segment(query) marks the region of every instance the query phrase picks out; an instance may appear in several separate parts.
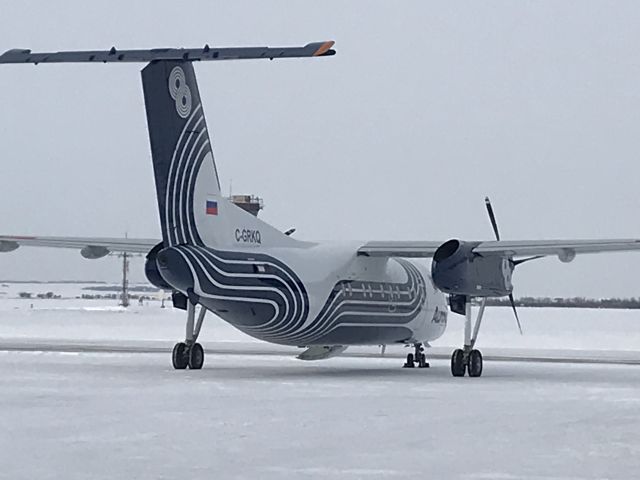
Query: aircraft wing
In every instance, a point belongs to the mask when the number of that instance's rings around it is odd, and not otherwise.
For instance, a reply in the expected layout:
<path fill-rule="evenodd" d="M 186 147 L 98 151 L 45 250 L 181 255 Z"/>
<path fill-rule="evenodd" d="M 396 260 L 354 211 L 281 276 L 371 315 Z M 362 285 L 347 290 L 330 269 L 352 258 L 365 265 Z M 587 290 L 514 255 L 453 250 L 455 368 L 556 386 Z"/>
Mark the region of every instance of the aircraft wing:
<path fill-rule="evenodd" d="M 154 239 L 110 238 L 57 237 L 39 236 L 0 236 L 0 252 L 7 252 L 15 250 L 22 246 L 45 247 L 76 249 L 80 250 L 84 257 L 92 259 L 103 257 L 111 253 L 137 253 L 146 254 L 156 245 L 162 240 Z"/>
<path fill-rule="evenodd" d="M 600 239 L 598 240 L 532 240 L 510 241 L 477 241 L 468 243 L 475 245 L 472 252 L 486 256 L 493 255 L 507 257 L 530 256 L 551 256 L 556 255 L 562 259 L 572 259 L 575 254 L 582 254 L 640 250 L 640 239 Z M 445 242 L 421 241 L 373 241 L 365 244 L 358 249 L 358 255 L 385 257 L 433 257 L 438 247 Z"/>

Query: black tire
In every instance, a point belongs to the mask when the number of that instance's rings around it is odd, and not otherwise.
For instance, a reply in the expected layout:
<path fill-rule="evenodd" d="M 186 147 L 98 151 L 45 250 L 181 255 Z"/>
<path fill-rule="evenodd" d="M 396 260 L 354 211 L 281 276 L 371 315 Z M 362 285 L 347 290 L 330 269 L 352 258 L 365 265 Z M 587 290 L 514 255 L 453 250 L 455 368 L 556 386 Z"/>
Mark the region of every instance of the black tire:
<path fill-rule="evenodd" d="M 468 372 L 470 377 L 479 377 L 482 375 L 483 365 L 483 358 L 481 352 L 478 350 L 472 350 L 469 355 L 469 359 Z"/>
<path fill-rule="evenodd" d="M 463 377 L 465 374 L 466 366 L 464 362 L 464 353 L 462 349 L 457 349 L 452 353 L 451 362 L 451 372 L 454 377 Z"/>
<path fill-rule="evenodd" d="M 414 360 L 414 356 L 411 352 L 407 355 L 406 362 L 403 366 L 405 368 L 413 368 L 415 367 Z"/>
<path fill-rule="evenodd" d="M 188 357 L 186 353 L 187 346 L 184 342 L 180 342 L 175 345 L 172 352 L 172 361 L 174 369 L 185 369 L 187 366 L 189 361 Z"/>
<path fill-rule="evenodd" d="M 429 363 L 428 363 L 426 358 L 426 354 L 422 353 L 421 353 L 419 357 L 418 363 L 418 367 L 421 368 L 427 368 L 429 367 Z"/>
<path fill-rule="evenodd" d="M 204 352 L 203 348 L 200 343 L 195 343 L 192 347 L 189 355 L 188 364 L 190 369 L 201 369 L 204 363 Z"/>

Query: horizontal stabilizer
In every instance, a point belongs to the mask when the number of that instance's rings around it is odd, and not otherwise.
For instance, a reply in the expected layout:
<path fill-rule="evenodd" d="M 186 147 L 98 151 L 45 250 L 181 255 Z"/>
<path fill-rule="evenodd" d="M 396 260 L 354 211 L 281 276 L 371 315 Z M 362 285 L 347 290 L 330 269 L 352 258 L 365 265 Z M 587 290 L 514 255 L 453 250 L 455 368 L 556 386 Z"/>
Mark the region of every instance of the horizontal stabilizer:
<path fill-rule="evenodd" d="M 89 63 L 148 62 L 168 60 L 179 61 L 208 61 L 250 59 L 267 59 L 324 56 L 334 55 L 333 41 L 310 43 L 301 47 L 245 47 L 213 48 L 206 45 L 201 48 L 163 48 L 149 49 L 119 50 L 113 47 L 109 50 L 81 51 L 70 51 L 35 53 L 28 49 L 11 49 L 0 56 L 0 64 L 17 64 L 26 63 L 30 64 L 49 63 Z"/>

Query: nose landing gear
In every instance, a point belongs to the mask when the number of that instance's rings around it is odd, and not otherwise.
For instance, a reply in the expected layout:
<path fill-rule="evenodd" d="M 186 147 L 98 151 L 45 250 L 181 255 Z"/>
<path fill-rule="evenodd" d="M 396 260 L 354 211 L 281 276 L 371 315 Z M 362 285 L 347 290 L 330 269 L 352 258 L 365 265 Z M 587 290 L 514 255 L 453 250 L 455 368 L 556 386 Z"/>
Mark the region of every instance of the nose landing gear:
<path fill-rule="evenodd" d="M 403 368 L 415 368 L 417 364 L 417 368 L 429 368 L 430 366 L 426 358 L 426 354 L 424 352 L 424 346 L 420 343 L 414 343 L 414 353 L 408 353 L 405 364 L 404 363 Z"/>

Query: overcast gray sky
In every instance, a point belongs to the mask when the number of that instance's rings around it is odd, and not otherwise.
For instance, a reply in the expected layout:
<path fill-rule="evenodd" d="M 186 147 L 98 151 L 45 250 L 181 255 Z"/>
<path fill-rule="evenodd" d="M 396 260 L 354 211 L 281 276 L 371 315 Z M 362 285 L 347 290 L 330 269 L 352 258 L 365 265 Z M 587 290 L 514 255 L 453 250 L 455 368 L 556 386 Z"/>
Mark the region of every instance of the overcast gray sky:
<path fill-rule="evenodd" d="M 640 135 L 640 6 L 639 2 L 532 1 L 440 2 L 137 1 L 75 2 L 2 1 L 0 12 L 0 50 L 20 47 L 35 50 L 137 48 L 171 46 L 285 46 L 335 39 L 337 55 L 331 58 L 198 64 L 196 70 L 224 191 L 260 194 L 267 204 L 262 217 L 281 228 L 297 227 L 300 239 L 490 239 L 492 235 L 482 199 L 490 194 L 504 239 L 640 237 L 640 200 L 638 194 Z M 0 71 L 0 230 L 7 234 L 115 236 L 160 237 L 139 71 L 143 65 L 1 66 Z M 521 267 L 515 276 L 516 294 L 614 296 L 640 296 L 638 253 L 578 257 L 571 265 L 550 258 Z M 0 278 L 119 279 L 119 262 L 113 258 L 88 262 L 72 251 L 22 249 L 0 256 Z M 134 278 L 143 279 L 141 260 L 133 265 Z"/>

